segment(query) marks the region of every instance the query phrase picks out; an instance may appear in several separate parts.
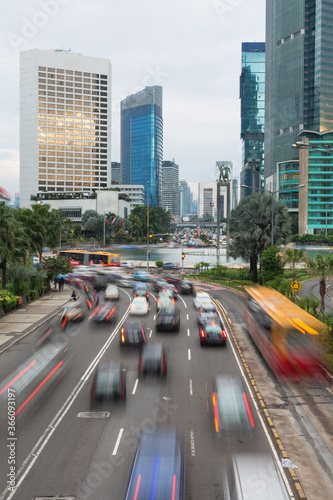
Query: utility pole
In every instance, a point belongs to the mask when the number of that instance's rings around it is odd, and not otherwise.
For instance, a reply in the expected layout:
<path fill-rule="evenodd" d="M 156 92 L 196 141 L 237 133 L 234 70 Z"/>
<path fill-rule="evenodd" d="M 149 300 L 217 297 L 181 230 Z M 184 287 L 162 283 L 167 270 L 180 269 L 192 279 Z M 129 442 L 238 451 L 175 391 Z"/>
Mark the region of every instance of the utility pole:
<path fill-rule="evenodd" d="M 149 272 L 149 241 L 150 237 L 149 220 L 149 187 L 150 181 L 147 181 L 147 272 Z"/>

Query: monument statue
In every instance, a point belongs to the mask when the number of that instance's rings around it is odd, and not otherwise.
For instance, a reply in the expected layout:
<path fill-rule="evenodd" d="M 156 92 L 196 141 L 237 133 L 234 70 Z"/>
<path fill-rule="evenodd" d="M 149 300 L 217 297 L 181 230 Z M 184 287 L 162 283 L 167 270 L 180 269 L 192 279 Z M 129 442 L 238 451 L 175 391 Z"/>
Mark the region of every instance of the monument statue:
<path fill-rule="evenodd" d="M 219 181 L 217 182 L 230 182 L 230 176 L 231 170 L 229 165 L 225 164 L 219 164 L 218 167 L 220 172 L 219 177 Z"/>

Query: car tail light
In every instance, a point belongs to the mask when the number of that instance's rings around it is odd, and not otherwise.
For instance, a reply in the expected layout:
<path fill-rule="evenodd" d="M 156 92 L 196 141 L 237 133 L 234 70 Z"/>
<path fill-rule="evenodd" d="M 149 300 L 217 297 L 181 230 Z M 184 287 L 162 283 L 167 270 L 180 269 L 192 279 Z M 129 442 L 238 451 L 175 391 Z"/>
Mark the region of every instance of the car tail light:
<path fill-rule="evenodd" d="M 249 404 L 247 398 L 246 394 L 244 391 L 243 396 L 246 407 L 248 415 L 252 428 L 254 428 L 254 423 L 252 415 Z"/>
<path fill-rule="evenodd" d="M 114 311 L 115 309 L 116 308 L 112 307 L 111 311 L 107 314 L 106 319 L 110 319 L 109 318 Z"/>
<path fill-rule="evenodd" d="M 125 342 L 125 338 L 123 334 L 122 333 L 121 340 L 123 344 Z"/>
<path fill-rule="evenodd" d="M 67 322 L 67 317 L 65 317 L 63 321 L 61 326 L 64 328 Z"/>
<path fill-rule="evenodd" d="M 92 305 L 90 301 L 87 299 L 88 308 L 91 309 L 92 309 Z"/>
<path fill-rule="evenodd" d="M 225 337 L 226 339 L 227 335 L 227 334 L 225 330 L 223 328 L 222 333 L 224 338 Z"/>
<path fill-rule="evenodd" d="M 205 334 L 204 330 L 200 330 L 202 331 L 200 333 L 202 338 L 206 337 L 205 336 Z"/>
<path fill-rule="evenodd" d="M 137 295 L 135 291 L 134 293 L 134 297 L 138 296 Z"/>
<path fill-rule="evenodd" d="M 124 332 L 124 328 L 121 328 L 121 332 L 123 335 Z"/>
<path fill-rule="evenodd" d="M 217 402 L 216 393 L 214 393 L 212 394 L 212 398 L 214 413 L 214 417 L 215 429 L 217 433 L 219 430 L 219 420 L 218 413 Z"/>
<path fill-rule="evenodd" d="M 97 307 L 94 312 L 93 312 L 89 318 L 90 319 L 99 311 L 99 307 Z"/>

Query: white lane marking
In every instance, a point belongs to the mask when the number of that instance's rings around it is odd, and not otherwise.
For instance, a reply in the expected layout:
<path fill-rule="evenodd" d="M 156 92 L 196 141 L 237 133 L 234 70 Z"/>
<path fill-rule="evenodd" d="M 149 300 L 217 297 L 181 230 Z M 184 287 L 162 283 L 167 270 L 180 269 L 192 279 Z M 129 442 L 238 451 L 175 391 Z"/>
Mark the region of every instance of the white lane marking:
<path fill-rule="evenodd" d="M 129 306 L 121 321 L 116 326 L 112 333 L 93 361 L 91 363 L 73 390 L 41 436 L 29 454 L 23 462 L 21 467 L 17 472 L 16 479 L 20 478 L 17 482 L 14 491 L 9 494 L 7 500 L 11 500 L 26 477 L 55 431 L 71 407 L 100 360 L 117 334 L 120 326 L 126 319 L 129 313 Z M 8 490 L 7 486 L 0 496 L 0 500 L 1 500 L 8 494 Z M 130 300 L 129 294 L 125 291 L 125 292 Z"/>
<path fill-rule="evenodd" d="M 187 316 L 187 320 L 189 320 L 189 315 L 187 313 L 186 318 Z"/>
<path fill-rule="evenodd" d="M 229 345 L 231 346 L 235 359 L 237 363 L 250 395 L 263 429 L 274 456 L 275 460 L 288 492 L 291 499 L 295 499 L 284 470 L 281 464 L 278 456 L 272 441 L 259 410 L 258 406 L 247 379 L 243 369 L 243 366 L 240 361 L 234 347 L 232 342 L 229 336 Z M 225 309 L 219 300 L 215 301 L 220 305 L 226 315 Z M 218 311 L 218 312 L 220 316 L 220 312 Z"/>
<path fill-rule="evenodd" d="M 149 339 L 152 335 L 152 330 L 150 330 L 149 337 Z"/>
<path fill-rule="evenodd" d="M 188 349 L 188 360 L 191 360 L 191 349 Z"/>
<path fill-rule="evenodd" d="M 193 395 L 193 390 L 192 379 L 189 380 L 189 385 L 190 395 Z"/>
<path fill-rule="evenodd" d="M 195 456 L 195 444 L 194 435 L 194 431 L 191 430 L 190 433 L 191 452 L 191 456 Z"/>
<path fill-rule="evenodd" d="M 185 308 L 187 308 L 187 305 L 182 297 L 178 294 L 177 293 L 178 298 L 182 301 Z"/>
<path fill-rule="evenodd" d="M 155 322 L 156 318 L 156 314 L 154 314 L 153 319 Z"/>
<path fill-rule="evenodd" d="M 136 379 L 136 381 L 134 385 L 133 392 L 132 390 L 132 394 L 133 396 L 136 392 L 139 380 L 140 379 Z"/>
<path fill-rule="evenodd" d="M 190 331 L 191 330 L 187 329 L 187 336 L 190 336 Z"/>
<path fill-rule="evenodd" d="M 228 318 L 228 322 L 231 323 L 231 321 L 229 317 Z"/>
<path fill-rule="evenodd" d="M 115 446 L 113 450 L 112 455 L 116 455 L 117 453 L 120 442 L 124 429 L 122 427 L 119 432 L 117 440 Z"/>

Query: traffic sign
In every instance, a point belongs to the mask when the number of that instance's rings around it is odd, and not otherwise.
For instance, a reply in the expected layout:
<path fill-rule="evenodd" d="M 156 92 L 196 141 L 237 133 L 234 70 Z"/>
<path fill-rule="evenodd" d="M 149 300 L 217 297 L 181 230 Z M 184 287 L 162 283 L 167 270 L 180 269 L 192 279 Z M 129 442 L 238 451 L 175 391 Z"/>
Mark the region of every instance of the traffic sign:
<path fill-rule="evenodd" d="M 291 285 L 290 285 L 292 289 L 295 293 L 299 292 L 299 291 L 302 287 L 302 285 L 296 280 L 295 279 Z"/>

